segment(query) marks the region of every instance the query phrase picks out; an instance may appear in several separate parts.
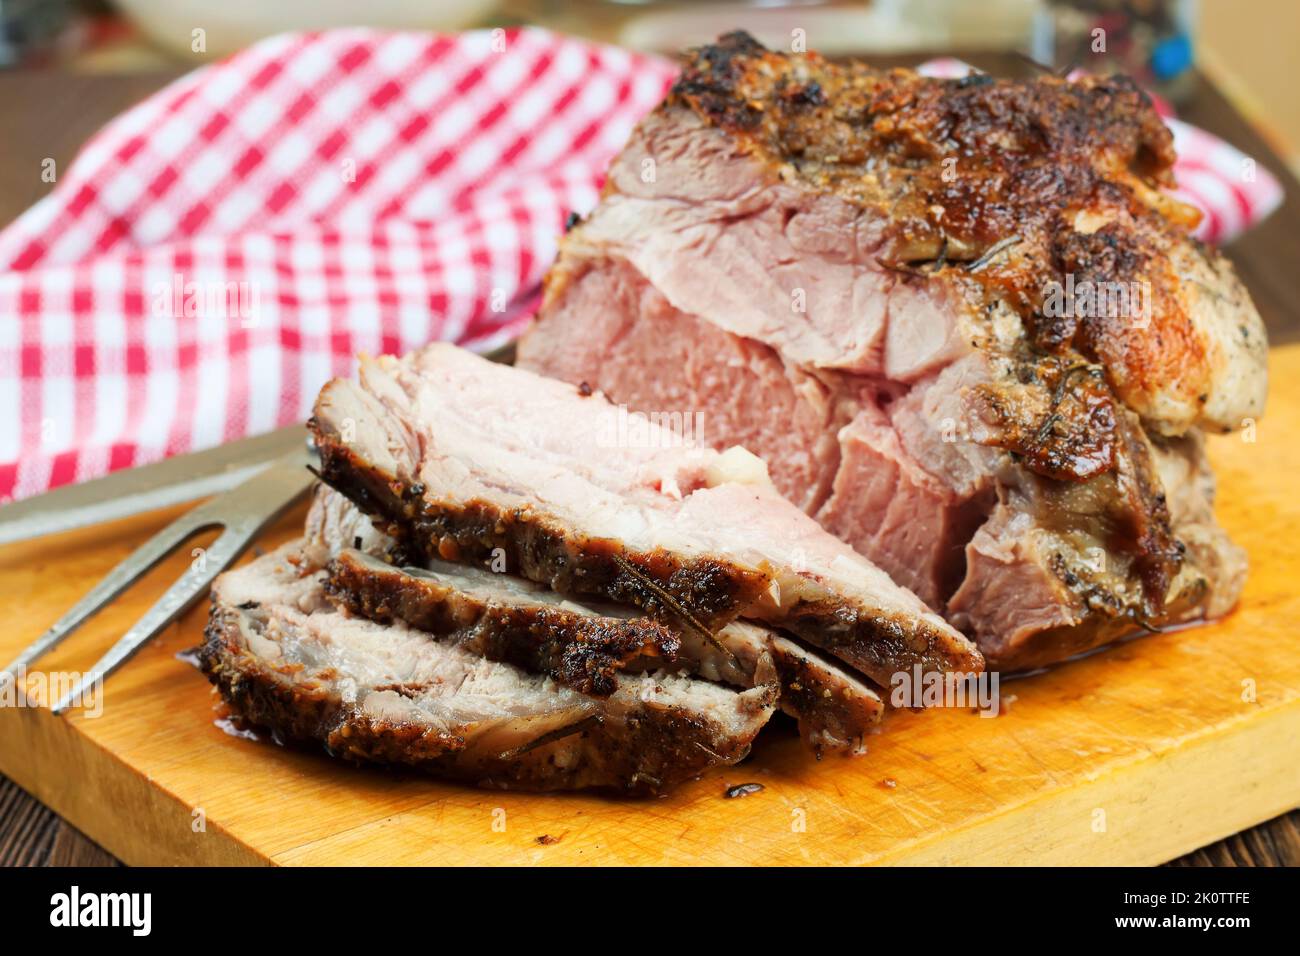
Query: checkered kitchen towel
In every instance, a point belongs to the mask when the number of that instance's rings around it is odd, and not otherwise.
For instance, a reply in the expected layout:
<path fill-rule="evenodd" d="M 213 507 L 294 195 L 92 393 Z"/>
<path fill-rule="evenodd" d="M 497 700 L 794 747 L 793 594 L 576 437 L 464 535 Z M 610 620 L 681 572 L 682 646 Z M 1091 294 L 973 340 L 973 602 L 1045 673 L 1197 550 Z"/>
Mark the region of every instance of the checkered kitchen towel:
<path fill-rule="evenodd" d="M 0 234 L 0 501 L 305 420 L 318 389 L 332 376 L 350 373 L 356 352 L 400 352 L 438 338 L 485 349 L 516 334 L 531 311 L 567 214 L 594 206 L 605 168 L 637 120 L 660 100 L 675 71 L 664 61 L 533 30 L 437 35 L 346 30 L 271 38 L 234 57 L 190 74 L 115 120 L 87 145 L 50 195 Z M 1252 217 L 1223 215 L 1222 222 L 1245 227 Z"/>

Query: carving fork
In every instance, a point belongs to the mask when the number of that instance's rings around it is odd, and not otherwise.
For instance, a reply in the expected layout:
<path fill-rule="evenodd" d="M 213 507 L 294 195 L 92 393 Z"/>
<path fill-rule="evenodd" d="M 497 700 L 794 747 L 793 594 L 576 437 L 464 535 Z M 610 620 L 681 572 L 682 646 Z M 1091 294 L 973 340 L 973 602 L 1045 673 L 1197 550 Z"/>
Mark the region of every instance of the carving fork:
<path fill-rule="evenodd" d="M 58 621 L 26 649 L 0 674 L 0 688 L 61 642 L 88 619 L 186 541 L 203 530 L 221 526 L 224 532 L 78 682 L 50 709 L 58 715 L 80 702 L 87 688 L 95 687 L 133 656 L 146 643 L 203 597 L 214 578 L 232 564 L 260 533 L 288 509 L 316 481 L 309 467 L 315 459 L 311 449 L 300 446 L 231 490 L 191 510 L 157 533 L 117 566 Z"/>

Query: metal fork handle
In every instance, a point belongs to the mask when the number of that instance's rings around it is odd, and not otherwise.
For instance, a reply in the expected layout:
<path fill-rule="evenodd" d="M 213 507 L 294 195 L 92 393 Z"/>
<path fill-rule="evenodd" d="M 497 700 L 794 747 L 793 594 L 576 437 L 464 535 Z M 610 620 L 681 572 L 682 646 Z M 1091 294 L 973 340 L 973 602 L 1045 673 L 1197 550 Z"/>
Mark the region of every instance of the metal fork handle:
<path fill-rule="evenodd" d="M 226 530 L 190 567 L 113 646 L 73 688 L 51 708 L 55 714 L 61 713 L 83 700 L 88 688 L 94 688 L 126 662 L 140 647 L 182 615 L 200 599 L 216 576 L 242 552 L 247 540 Z"/>
<path fill-rule="evenodd" d="M 288 509 L 316 480 L 307 467 L 312 457 L 306 446 L 278 460 L 268 468 L 225 494 L 206 503 L 185 516 L 191 524 L 189 534 L 201 527 L 222 524 L 226 529 L 196 564 L 192 565 L 77 683 L 52 708 L 53 713 L 60 714 L 83 701 L 87 687 L 95 687 L 132 657 L 145 644 L 192 606 L 205 593 L 215 577 L 227 568 L 263 530 Z"/>
<path fill-rule="evenodd" d="M 86 688 L 98 683 L 128 660 L 139 648 L 187 610 L 201 597 L 215 577 L 236 559 L 258 534 L 290 507 L 315 480 L 307 468 L 312 459 L 307 447 L 300 447 L 231 490 L 182 516 L 152 537 L 118 565 L 82 599 L 0 673 L 0 687 L 58 645 L 90 617 L 200 530 L 224 526 L 225 531 L 193 566 L 123 635 L 109 652 L 52 709 L 59 714 L 82 698 Z"/>

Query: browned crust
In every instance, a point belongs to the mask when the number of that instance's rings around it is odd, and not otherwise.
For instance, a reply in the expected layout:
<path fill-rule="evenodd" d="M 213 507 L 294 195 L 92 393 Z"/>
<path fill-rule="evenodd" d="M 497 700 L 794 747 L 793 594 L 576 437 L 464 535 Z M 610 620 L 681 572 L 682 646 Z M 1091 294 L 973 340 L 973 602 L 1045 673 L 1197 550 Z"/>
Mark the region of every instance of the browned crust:
<path fill-rule="evenodd" d="M 973 644 L 968 649 L 958 646 L 945 634 L 927 627 L 912 626 L 870 614 L 837 600 L 802 601 L 789 610 L 779 625 L 802 639 L 837 656 L 883 686 L 889 687 L 894 673 L 909 672 L 919 663 L 923 671 L 979 673 L 984 670 L 985 662 Z"/>
<path fill-rule="evenodd" d="M 983 74 L 955 80 L 925 77 L 906 69 L 879 70 L 858 62 L 832 64 L 816 53 L 790 54 L 769 50 L 741 30 L 689 52 L 683 69 L 666 102 L 683 106 L 743 139 L 760 154 L 788 163 L 817 186 L 871 199 L 871 174 L 882 156 L 893 165 L 914 167 L 909 193 L 917 203 L 946 198 L 959 233 L 997 240 L 1045 199 L 1087 198 L 1104 175 L 1127 169 L 1158 185 L 1173 186 L 1174 140 L 1140 87 L 1127 76 L 1086 77 L 1076 82 L 1048 75 L 1029 80 L 1000 80 Z M 954 185 L 914 161 L 950 155 L 958 148 L 973 165 L 972 178 L 985 180 Z M 1013 182 L 1016 175 L 1030 175 L 1031 182 Z"/>
<path fill-rule="evenodd" d="M 732 33 L 691 52 L 663 109 L 688 109 L 773 168 L 773 177 L 794 178 L 855 203 L 881 208 L 891 227 L 882 263 L 901 272 L 900 281 L 949 281 L 968 291 L 977 307 L 996 297 L 1019 311 L 1035 348 L 1058 355 L 1078 355 L 1101 364 L 1116 394 L 1141 414 L 1149 415 L 1151 395 L 1172 392 L 1195 403 L 1211 382 L 1212 360 L 1169 263 L 1175 248 L 1216 268 L 1222 257 L 1188 237 L 1200 214 L 1160 192 L 1173 185 L 1173 138 L 1140 88 L 1125 76 L 1004 80 L 978 74 L 961 80 L 927 78 L 907 70 L 828 62 L 816 54 L 787 54 L 767 50 L 745 33 Z M 1150 285 L 1150 324 L 1138 330 L 1129 316 L 1044 314 L 1047 282 L 1064 283 L 1067 272 L 1079 281 Z M 1015 239 L 1006 252 L 977 270 L 970 266 L 994 244 Z M 1101 213 L 1095 227 L 1077 229 L 1077 213 Z"/>
<path fill-rule="evenodd" d="M 1004 672 L 1020 672 L 1057 663 L 1123 639 L 1160 630 L 1146 618 L 1140 604 L 1118 604 L 1113 596 L 1078 578 L 1066 568 L 1055 568 L 1054 572 L 1080 603 L 1080 613 L 1087 615 L 1081 623 L 1042 630 L 1017 643 L 997 646 L 981 644 L 990 668 Z M 1166 607 L 1163 619 L 1167 624 L 1192 622 L 1204 616 L 1197 609 L 1203 598 L 1204 579 L 1200 579 L 1197 584 Z"/>
<path fill-rule="evenodd" d="M 702 626 L 712 633 L 757 605 L 771 582 L 766 575 L 716 557 L 685 562 L 663 549 L 648 553 L 628 551 L 619 541 L 581 537 L 525 507 L 507 511 L 485 500 L 450 507 L 425 499 L 422 486 L 408 484 L 368 463 L 315 416 L 309 422 L 321 455 L 321 478 L 377 520 L 382 530 L 403 542 L 411 552 L 459 562 L 485 563 L 503 554 L 512 571 L 564 595 L 602 598 L 638 607 L 652 617 L 677 626 Z M 979 672 L 984 661 L 973 645 L 957 643 L 950 634 L 920 621 L 899 621 L 831 599 L 794 605 L 776 624 L 842 659 L 886 687 L 894 674 L 921 665 L 924 670 Z M 691 619 L 683 622 L 679 609 L 686 609 Z"/>
<path fill-rule="evenodd" d="M 1020 361 L 1013 381 L 981 384 L 972 389 L 973 409 L 990 431 L 980 437 L 983 444 L 1004 449 L 1016 455 L 1016 460 L 1042 476 L 1064 481 L 1086 480 L 1114 470 L 1116 451 L 1116 403 L 1099 367 L 1049 356 L 1033 356 Z"/>
<path fill-rule="evenodd" d="M 400 621 L 413 628 L 437 635 L 462 635 L 461 645 L 488 659 L 506 662 L 535 673 L 543 673 L 583 693 L 604 697 L 615 691 L 617 672 L 675 667 L 681 645 L 679 637 L 664 625 L 645 617 L 627 619 L 584 615 L 563 608 L 534 605 L 522 606 L 487 603 L 393 567 L 381 570 L 368 566 L 346 551 L 329 563 L 324 588 L 331 599 L 351 612 L 383 624 Z"/>
<path fill-rule="evenodd" d="M 762 724 L 756 721 L 751 735 L 730 738 L 705 717 L 668 706 L 647 704 L 648 719 L 614 720 L 597 717 L 584 723 L 580 760 L 560 767 L 554 755 L 570 738 L 544 742 L 525 753 L 489 754 L 467 752 L 464 737 L 415 725 L 377 719 L 341 700 L 327 685 L 304 677 L 296 665 L 275 668 L 243 649 L 232 611 L 214 604 L 199 657 L 203 670 L 236 716 L 291 740 L 323 745 L 332 756 L 351 762 L 409 766 L 442 778 L 471 782 L 485 788 L 539 791 L 592 788 L 612 790 L 633 797 L 659 794 L 719 763 L 735 763 L 744 757 Z"/>
<path fill-rule="evenodd" d="M 1118 417 L 1117 485 L 1126 506 L 1128 553 L 1135 554 L 1135 572 L 1142 586 L 1141 612 L 1147 624 L 1161 623 L 1170 619 L 1180 609 L 1165 607 L 1171 584 L 1183 565 L 1186 553 L 1186 546 L 1175 537 L 1165 492 L 1155 467 L 1153 451 L 1135 416 L 1125 408 Z"/>

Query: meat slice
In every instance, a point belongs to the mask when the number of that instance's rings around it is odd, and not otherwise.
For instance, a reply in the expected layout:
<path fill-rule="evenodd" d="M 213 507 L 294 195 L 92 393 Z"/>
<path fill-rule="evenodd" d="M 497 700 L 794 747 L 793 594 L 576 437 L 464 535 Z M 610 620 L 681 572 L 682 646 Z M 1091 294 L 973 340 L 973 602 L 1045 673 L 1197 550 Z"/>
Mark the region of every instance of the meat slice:
<path fill-rule="evenodd" d="M 607 697 L 616 687 L 618 671 L 676 669 L 680 640 L 670 628 L 643 616 L 603 614 L 563 601 L 539 585 L 511 576 L 431 560 L 421 567 L 396 567 L 359 551 L 346 549 L 327 566 L 325 592 L 345 609 L 380 623 L 398 622 L 438 636 L 456 635 L 460 646 L 474 653 L 548 675 L 558 682 L 589 694 Z"/>
<path fill-rule="evenodd" d="M 405 358 L 363 359 L 359 383 L 335 379 L 321 391 L 311 423 L 322 457 L 322 475 L 410 549 L 460 562 L 502 561 L 506 569 L 568 596 L 589 596 L 635 605 L 657 618 L 708 635 L 741 616 L 782 628 L 829 651 L 885 685 L 899 670 L 979 671 L 983 661 L 973 645 L 920 601 L 776 493 L 758 459 L 738 448 L 722 452 L 683 443 L 670 427 L 635 417 L 587 390 L 492 363 L 449 345 L 434 344 Z"/>
<path fill-rule="evenodd" d="M 437 635 L 458 634 L 466 647 L 492 659 L 507 661 L 591 693 L 608 693 L 616 672 L 677 665 L 709 680 L 753 688 L 767 655 L 780 686 L 779 707 L 798 721 L 802 738 L 812 749 L 862 752 L 863 739 L 883 715 L 883 703 L 877 693 L 857 677 L 782 634 L 744 621 L 732 621 L 708 639 L 692 629 L 675 632 L 621 605 L 577 603 L 513 575 L 428 558 L 421 567 L 388 563 L 396 551 L 396 541 L 381 533 L 342 494 L 318 487 L 308 518 L 303 550 L 328 567 L 324 585 L 329 599 L 350 611 L 385 624 L 394 620 Z M 646 653 L 645 634 L 654 635 L 653 653 Z"/>
<path fill-rule="evenodd" d="M 329 564 L 324 589 L 333 601 L 353 613 L 384 624 L 396 621 L 436 635 L 460 634 L 460 646 L 491 659 L 508 661 L 527 670 L 548 673 L 558 681 L 593 695 L 609 694 L 617 685 L 617 673 L 678 666 L 711 680 L 753 688 L 767 654 L 780 685 L 779 708 L 799 721 L 802 737 L 814 749 L 856 749 L 884 712 L 880 697 L 862 681 L 772 630 L 742 621 L 731 621 L 708 640 L 688 631 L 684 637 L 628 609 L 608 605 L 588 606 L 571 602 L 524 580 L 433 560 L 424 567 L 397 567 L 349 548 Z M 673 649 L 670 660 L 646 652 L 646 647 Z"/>
<path fill-rule="evenodd" d="M 452 637 L 469 652 L 539 673 L 588 694 L 607 696 L 614 690 L 618 671 L 678 670 L 681 640 L 672 628 L 612 604 L 599 612 L 561 598 L 543 586 L 514 575 L 429 558 L 418 566 L 402 563 L 397 541 L 373 528 L 371 521 L 341 494 L 320 485 L 309 510 L 302 550 L 316 566 L 326 567 L 322 585 L 331 602 L 384 625 L 396 621 L 444 639 Z"/>
<path fill-rule="evenodd" d="M 771 715 L 776 694 L 772 682 L 740 693 L 706 681 L 661 673 L 619 677 L 607 698 L 586 695 L 508 664 L 486 660 L 454 640 L 441 641 L 400 624 L 382 625 L 338 612 L 326 599 L 321 572 L 310 567 L 296 542 L 218 578 L 201 658 L 204 671 L 239 717 L 293 739 L 324 744 L 332 754 L 351 760 L 410 765 L 440 776 L 506 789 L 543 790 L 607 788 L 633 794 L 659 793 L 715 764 L 733 763 L 747 755 L 752 740 Z"/>
<path fill-rule="evenodd" d="M 698 414 L 705 443 L 720 449 L 739 442 L 766 462 L 779 491 L 973 637 L 994 666 L 1012 668 L 1058 659 L 1129 631 L 1225 613 L 1240 590 L 1239 553 L 1207 516 L 1192 523 L 1171 512 L 1160 443 L 1236 427 L 1264 408 L 1266 340 L 1260 318 L 1226 260 L 1189 238 L 1194 213 L 1164 195 L 1173 157 L 1170 135 L 1139 90 L 1125 78 L 946 81 L 768 51 L 742 33 L 690 53 L 678 84 L 613 162 L 602 201 L 562 242 L 537 322 L 518 345 L 519 366 L 596 389 L 636 410 Z"/>
<path fill-rule="evenodd" d="M 753 686 L 765 658 L 771 661 L 780 685 L 779 709 L 797 720 L 803 742 L 819 754 L 825 749 L 859 755 L 865 752 L 864 738 L 883 716 L 884 705 L 877 693 L 858 677 L 782 633 L 744 621 L 735 621 L 722 628 L 710 642 L 691 632 L 683 633 L 683 656 L 691 661 L 692 671 L 706 678 L 744 687 Z"/>

